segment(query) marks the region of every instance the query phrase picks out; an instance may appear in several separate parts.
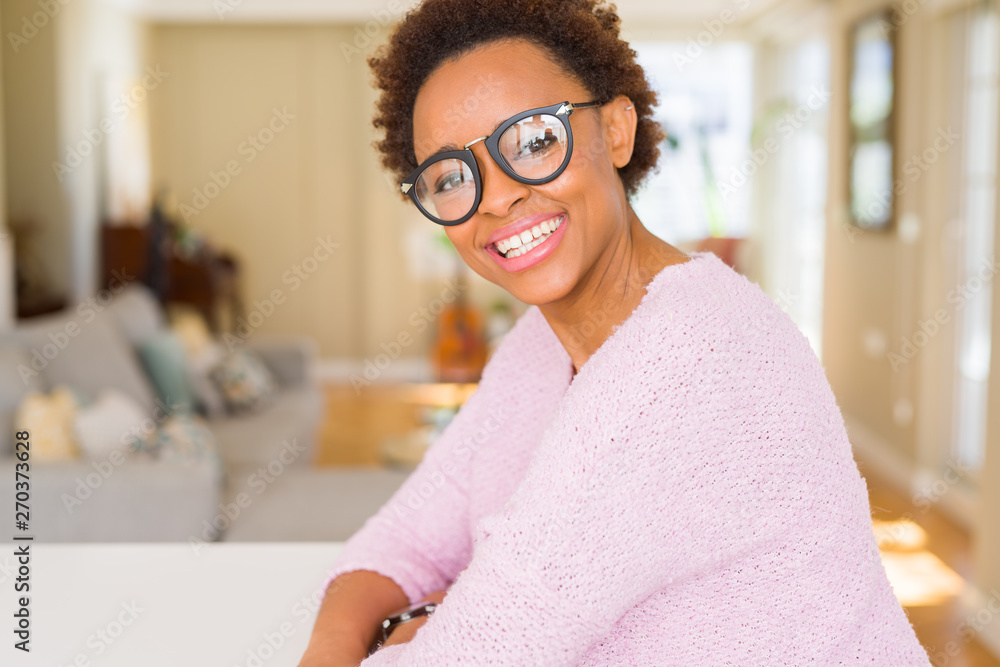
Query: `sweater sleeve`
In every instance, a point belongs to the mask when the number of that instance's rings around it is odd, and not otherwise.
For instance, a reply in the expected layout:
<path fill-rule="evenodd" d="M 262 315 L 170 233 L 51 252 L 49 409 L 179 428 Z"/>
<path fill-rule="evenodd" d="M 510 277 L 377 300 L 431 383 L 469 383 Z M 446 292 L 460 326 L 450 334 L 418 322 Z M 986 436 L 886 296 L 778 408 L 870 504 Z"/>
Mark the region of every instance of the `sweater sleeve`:
<path fill-rule="evenodd" d="M 651 363 L 639 370 L 631 359 L 610 364 L 607 357 L 590 360 L 599 366 L 584 368 L 602 379 L 576 395 L 542 440 L 522 482 L 502 509 L 483 518 L 475 528 L 473 559 L 452 586 L 445 601 L 408 644 L 369 656 L 362 667 L 388 667 L 392 665 L 544 665 L 548 667 L 573 666 L 631 609 L 656 592 L 738 557 L 767 540 L 769 528 L 761 525 L 750 509 L 762 500 L 761 486 L 726 463 L 727 443 L 715 426 L 719 421 L 708 406 L 726 405 L 727 397 L 711 379 L 719 375 L 707 357 L 687 366 L 681 363 Z M 705 461 L 713 461 L 715 483 L 706 483 Z"/>

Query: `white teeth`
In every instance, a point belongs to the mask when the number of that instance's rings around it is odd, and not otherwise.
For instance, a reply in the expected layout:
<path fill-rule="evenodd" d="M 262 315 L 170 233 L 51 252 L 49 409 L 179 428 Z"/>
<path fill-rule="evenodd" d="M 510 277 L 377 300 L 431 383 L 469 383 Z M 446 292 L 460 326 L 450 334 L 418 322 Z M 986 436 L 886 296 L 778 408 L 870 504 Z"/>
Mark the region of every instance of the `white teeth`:
<path fill-rule="evenodd" d="M 514 235 L 509 238 L 496 243 L 498 250 L 508 258 L 517 257 L 529 251 L 546 240 L 550 234 L 556 230 L 564 219 L 565 213 L 557 218 L 547 220 L 518 235 Z"/>
<path fill-rule="evenodd" d="M 509 257 L 516 257 L 527 252 L 537 245 L 538 238 L 544 240 L 544 236 L 555 231 L 566 216 L 562 215 L 557 218 L 545 220 L 531 228 L 496 243 L 497 250 Z M 519 248 L 520 252 L 514 255 L 510 253 Z"/>

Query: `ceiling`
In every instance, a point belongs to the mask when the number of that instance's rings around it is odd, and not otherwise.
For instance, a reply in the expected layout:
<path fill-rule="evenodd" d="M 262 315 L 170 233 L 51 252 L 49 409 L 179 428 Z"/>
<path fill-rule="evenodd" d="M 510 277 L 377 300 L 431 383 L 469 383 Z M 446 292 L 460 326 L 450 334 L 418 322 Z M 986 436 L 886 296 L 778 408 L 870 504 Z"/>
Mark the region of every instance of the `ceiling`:
<path fill-rule="evenodd" d="M 375 19 L 387 22 L 389 17 L 398 18 L 410 7 L 418 3 L 413 0 L 104 0 L 149 20 L 171 22 L 337 22 L 363 23 Z M 629 0 L 619 0 L 616 5 L 626 27 L 631 23 L 650 22 L 666 26 L 671 24 L 700 25 L 705 21 L 718 20 L 727 9 L 732 12 L 730 23 L 744 23 L 778 5 L 783 0 Z"/>

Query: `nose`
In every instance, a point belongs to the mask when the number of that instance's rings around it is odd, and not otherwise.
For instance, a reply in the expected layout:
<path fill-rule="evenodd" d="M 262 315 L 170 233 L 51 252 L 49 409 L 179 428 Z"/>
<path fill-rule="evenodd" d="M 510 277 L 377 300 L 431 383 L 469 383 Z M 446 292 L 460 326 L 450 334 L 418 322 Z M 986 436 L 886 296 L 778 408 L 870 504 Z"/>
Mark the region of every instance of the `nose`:
<path fill-rule="evenodd" d="M 515 205 L 530 196 L 530 189 L 528 185 L 518 182 L 505 173 L 493 159 L 484 144 L 480 144 L 471 148 L 479 166 L 482 191 L 481 200 L 477 212 L 481 214 L 491 214 L 501 218 L 506 217 Z M 475 155 L 478 147 L 479 154 Z"/>

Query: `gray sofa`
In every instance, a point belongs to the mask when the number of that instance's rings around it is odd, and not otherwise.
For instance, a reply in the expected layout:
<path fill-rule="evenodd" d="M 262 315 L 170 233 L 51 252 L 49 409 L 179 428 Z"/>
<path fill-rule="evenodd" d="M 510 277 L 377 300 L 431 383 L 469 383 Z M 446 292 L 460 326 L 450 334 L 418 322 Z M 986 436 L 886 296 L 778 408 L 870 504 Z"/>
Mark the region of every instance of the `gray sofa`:
<path fill-rule="evenodd" d="M 207 528 L 223 526 L 235 476 L 257 469 L 276 471 L 308 467 L 314 458 L 316 433 L 322 416 L 322 396 L 311 370 L 317 351 L 311 339 L 294 336 L 268 336 L 257 332 L 244 345 L 259 354 L 280 385 L 276 400 L 259 413 L 221 416 L 208 422 L 219 444 L 218 454 L 192 462 L 171 462 L 130 454 L 115 461 L 80 459 L 64 462 L 34 462 L 30 470 L 31 517 L 30 532 L 39 541 L 181 541 L 217 539 L 225 532 Z M 106 305 L 96 300 L 59 314 L 38 319 L 0 335 L 0 498 L 13 505 L 16 460 L 13 455 L 14 412 L 28 390 L 48 391 L 60 384 L 68 385 L 87 398 L 95 398 L 104 387 L 120 390 L 151 411 L 157 406 L 156 394 L 136 354 L 135 346 L 167 325 L 165 317 L 153 295 L 144 287 L 131 283 Z"/>

